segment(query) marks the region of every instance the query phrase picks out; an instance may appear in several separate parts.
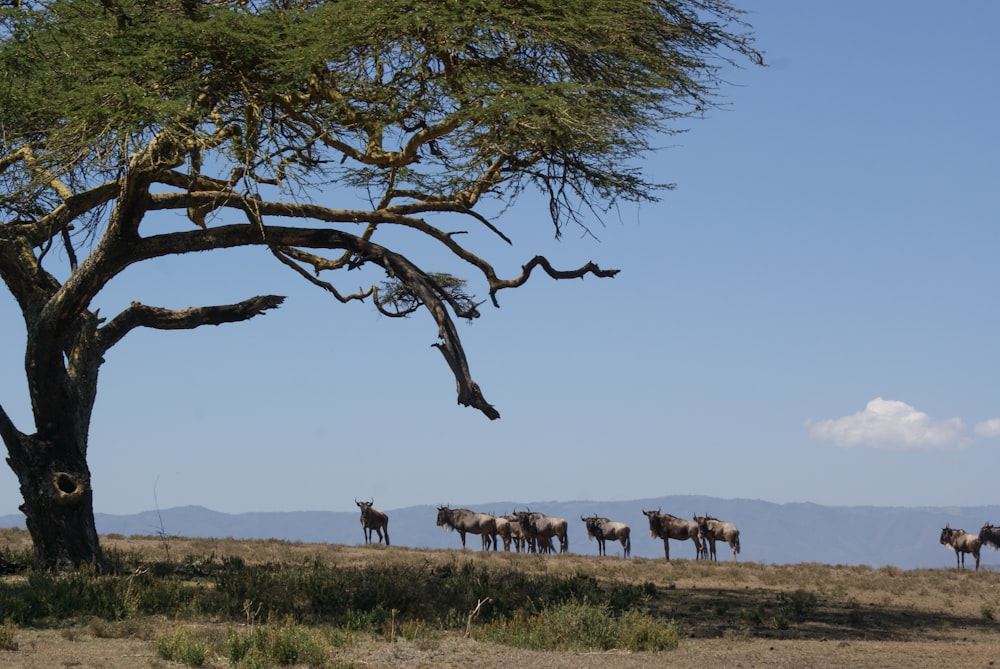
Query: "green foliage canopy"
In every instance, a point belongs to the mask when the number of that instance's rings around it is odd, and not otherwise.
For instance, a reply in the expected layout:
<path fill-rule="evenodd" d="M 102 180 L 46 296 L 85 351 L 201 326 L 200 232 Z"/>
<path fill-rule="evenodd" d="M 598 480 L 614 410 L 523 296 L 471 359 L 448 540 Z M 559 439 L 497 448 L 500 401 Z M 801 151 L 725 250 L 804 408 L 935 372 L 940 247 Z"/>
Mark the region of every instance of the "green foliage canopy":
<path fill-rule="evenodd" d="M 398 303 L 425 305 L 439 323 L 442 351 L 459 379 L 460 401 L 494 414 L 473 385 L 447 311 L 469 319 L 478 315 L 475 304 L 450 281 L 437 281 L 400 254 L 373 243 L 379 227 L 402 226 L 424 233 L 484 276 L 494 304 L 498 290 L 522 285 L 536 266 L 557 278 L 615 274 L 591 264 L 562 273 L 537 256 L 514 278 L 502 279 L 488 261 L 458 242 L 459 232 L 426 217 L 444 212 L 465 215 L 509 243 L 509 236 L 476 208 L 485 198 L 511 202 L 529 186 L 545 193 L 557 237 L 567 223 L 579 222 L 580 202 L 598 213 L 624 200 L 654 199 L 662 186 L 648 181 L 636 165 L 653 132 L 680 131 L 673 123 L 713 104 L 720 67 L 738 56 L 760 61 L 737 9 L 719 0 L 554 0 L 522 1 L 354 0 L 261 2 L 216 0 L 59 0 L 19 3 L 0 12 L 0 212 L 2 243 L 25 253 L 0 255 L 0 272 L 30 321 L 60 294 L 56 328 L 65 330 L 107 282 L 131 263 L 175 253 L 253 244 L 266 245 L 281 262 L 343 301 L 369 297 L 389 315 Z M 391 300 L 379 299 L 377 287 L 345 296 L 319 274 L 370 262 L 380 265 L 396 285 Z M 194 227 L 182 233 L 142 236 L 139 228 L 147 212 L 185 210 Z M 372 203 L 368 209 L 341 209 L 314 204 L 331 187 L 360 189 Z M 76 281 L 63 285 L 40 266 L 45 249 L 64 243 Z M 166 327 L 164 318 L 132 318 L 107 327 L 106 346 L 137 326 Z M 310 226 L 281 229 L 265 226 L 269 218 L 295 219 Z M 243 225 L 218 225 L 223 210 L 240 214 Z M 90 262 L 77 269 L 77 253 L 92 243 Z M 113 250 L 93 241 L 126 240 Z"/>

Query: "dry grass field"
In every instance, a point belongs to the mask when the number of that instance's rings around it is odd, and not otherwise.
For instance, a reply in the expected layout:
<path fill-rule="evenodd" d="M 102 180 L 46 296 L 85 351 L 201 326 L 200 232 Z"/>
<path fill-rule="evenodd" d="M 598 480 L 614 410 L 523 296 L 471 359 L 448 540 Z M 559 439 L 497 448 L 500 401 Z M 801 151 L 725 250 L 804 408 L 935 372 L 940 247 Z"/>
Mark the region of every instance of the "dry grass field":
<path fill-rule="evenodd" d="M 642 606 L 658 619 L 674 621 L 681 636 L 676 650 L 637 653 L 619 649 L 559 651 L 526 650 L 482 640 L 479 619 L 472 621 L 470 639 L 460 626 L 443 629 L 412 622 L 384 633 L 342 633 L 325 629 L 322 659 L 291 666 L 356 667 L 658 667 L 964 667 L 1000 667 L 1000 574 L 992 570 L 911 570 L 806 564 L 777 566 L 752 563 L 673 561 L 568 555 L 547 556 L 313 544 L 281 542 L 110 536 L 102 539 L 106 550 L 166 563 L 239 557 L 248 564 L 324 564 L 339 568 L 403 568 L 403 573 L 432 573 L 470 563 L 494 572 L 593 578 L 602 586 L 639 585 L 649 594 Z M 158 649 L 164 639 L 182 632 L 217 648 L 226 636 L 247 627 L 248 619 L 180 615 L 130 616 L 111 621 L 82 617 L 25 625 L 5 624 L 0 632 L 0 666 L 12 669 L 67 667 L 112 669 L 181 667 L 186 665 L 164 659 Z M 22 555 L 29 543 L 25 532 L 0 529 L 0 553 Z M 204 659 L 204 667 L 229 667 L 230 660 L 215 652 Z M 7 588 L 25 575 L 2 576 L 0 588 Z M 491 597 L 488 587 L 477 596 Z"/>

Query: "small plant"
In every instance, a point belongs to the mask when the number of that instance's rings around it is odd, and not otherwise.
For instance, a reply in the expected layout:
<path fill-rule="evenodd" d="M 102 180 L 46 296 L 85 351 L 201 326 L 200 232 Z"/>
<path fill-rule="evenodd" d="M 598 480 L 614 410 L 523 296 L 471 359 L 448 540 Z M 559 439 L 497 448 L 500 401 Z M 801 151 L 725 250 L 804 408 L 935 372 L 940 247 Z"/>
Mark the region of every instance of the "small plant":
<path fill-rule="evenodd" d="M 122 598 L 123 611 L 125 616 L 134 616 L 138 611 L 141 596 L 139 592 L 138 588 L 133 588 L 136 579 L 146 575 L 149 571 L 144 567 L 137 567 L 129 577 Z"/>
<path fill-rule="evenodd" d="M 14 651 L 18 650 L 18 643 L 16 637 L 17 628 L 9 619 L 0 626 L 0 651 Z"/>
<path fill-rule="evenodd" d="M 775 630 L 786 630 L 789 626 L 789 622 L 787 618 L 780 614 L 776 614 L 768 620 L 766 627 Z"/>
<path fill-rule="evenodd" d="M 990 621 L 994 620 L 995 615 L 994 608 L 987 604 L 982 606 L 981 610 L 981 614 L 984 619 Z"/>
<path fill-rule="evenodd" d="M 331 647 L 338 648 L 346 647 L 355 643 L 355 636 L 351 631 L 338 627 L 329 630 L 326 634 L 326 640 Z"/>
<path fill-rule="evenodd" d="M 763 623 L 765 614 L 763 609 L 759 604 L 749 609 L 745 609 L 741 614 L 741 618 L 746 622 L 754 626 L 759 626 Z"/>
<path fill-rule="evenodd" d="M 779 593 L 778 598 L 784 607 L 795 619 L 802 620 L 811 615 L 814 611 L 818 603 L 818 599 L 815 593 L 804 590 L 800 588 L 790 593 Z"/>
<path fill-rule="evenodd" d="M 207 644 L 194 638 L 184 629 L 177 629 L 173 634 L 160 637 L 157 641 L 157 653 L 161 658 L 194 667 L 203 667 L 209 655 L 209 648 Z"/>

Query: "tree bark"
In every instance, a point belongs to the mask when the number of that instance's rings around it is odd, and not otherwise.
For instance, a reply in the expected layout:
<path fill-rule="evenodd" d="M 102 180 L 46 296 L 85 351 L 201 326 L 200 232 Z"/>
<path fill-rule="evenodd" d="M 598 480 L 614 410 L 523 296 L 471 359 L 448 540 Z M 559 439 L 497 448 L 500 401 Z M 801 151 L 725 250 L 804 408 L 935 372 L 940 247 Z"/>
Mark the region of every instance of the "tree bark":
<path fill-rule="evenodd" d="M 90 564 L 102 569 L 107 567 L 100 545 L 93 510 L 93 496 L 90 473 L 85 456 L 85 448 L 68 440 L 60 443 L 44 441 L 32 436 L 23 436 L 16 447 L 9 449 L 8 463 L 17 476 L 24 502 L 19 508 L 25 515 L 27 528 L 33 540 L 35 567 L 49 569 Z"/>

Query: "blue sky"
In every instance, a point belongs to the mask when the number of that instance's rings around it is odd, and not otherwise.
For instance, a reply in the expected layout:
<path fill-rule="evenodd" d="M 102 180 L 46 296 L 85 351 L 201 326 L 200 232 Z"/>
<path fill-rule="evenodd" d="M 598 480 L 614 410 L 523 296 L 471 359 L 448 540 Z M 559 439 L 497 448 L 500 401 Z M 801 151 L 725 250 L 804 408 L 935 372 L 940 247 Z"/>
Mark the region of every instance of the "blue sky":
<path fill-rule="evenodd" d="M 284 307 L 248 323 L 184 332 L 135 332 L 109 353 L 102 375 L 89 448 L 97 512 L 123 514 L 195 503 L 220 511 L 355 510 L 354 497 L 373 497 L 381 509 L 421 504 L 481 505 L 496 501 L 623 500 L 681 493 L 835 505 L 964 506 L 996 503 L 996 469 L 1000 462 L 1000 261 L 1000 56 L 994 46 L 1000 3 L 982 0 L 947 5 L 911 0 L 824 2 L 743 0 L 770 67 L 727 71 L 726 107 L 689 124 L 689 133 L 661 138 L 663 149 L 645 161 L 653 179 L 678 184 L 656 204 L 623 209 L 595 228 L 599 242 L 571 231 L 555 243 L 544 206 L 527 199 L 505 219 L 515 247 L 491 247 L 509 276 L 538 251 L 567 268 L 592 260 L 623 270 L 616 279 L 554 282 L 539 275 L 470 325 L 459 323 L 475 379 L 503 417 L 495 423 L 455 403 L 454 382 L 434 343 L 437 329 L 426 315 L 390 322 L 368 305 L 338 305 L 256 252 L 174 259 L 132 270 L 99 303 L 106 314 L 135 300 L 170 308 L 232 302 L 263 292 L 289 295 Z M 0 300 L 0 402 L 24 431 L 32 429 L 23 378 L 21 317 L 5 291 Z M 14 475 L 5 467 L 0 472 L 0 514 L 15 513 L 20 500 Z M 342 276 L 333 278 L 346 290 L 358 287 Z"/>

